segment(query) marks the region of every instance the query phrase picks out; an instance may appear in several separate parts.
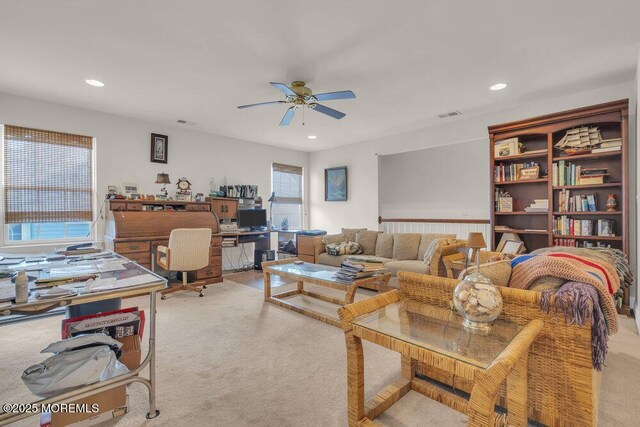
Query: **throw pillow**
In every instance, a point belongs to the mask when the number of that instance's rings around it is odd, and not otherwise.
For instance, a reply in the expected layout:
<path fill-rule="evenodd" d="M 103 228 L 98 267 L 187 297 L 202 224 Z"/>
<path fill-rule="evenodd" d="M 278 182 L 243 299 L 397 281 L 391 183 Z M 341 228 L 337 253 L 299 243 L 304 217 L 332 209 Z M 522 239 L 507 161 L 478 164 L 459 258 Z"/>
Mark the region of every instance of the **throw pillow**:
<path fill-rule="evenodd" d="M 491 280 L 494 285 L 508 287 L 511 274 L 511 262 L 507 260 L 497 262 L 489 263 L 480 265 L 480 273 Z M 461 273 L 459 277 L 461 279 L 467 275 L 476 271 L 478 266 L 473 266 L 468 268 Z"/>
<path fill-rule="evenodd" d="M 358 228 L 350 229 L 342 228 L 342 234 L 346 237 L 346 241 L 355 242 L 356 240 L 356 236 L 357 232 L 367 230 L 366 228 Z"/>
<path fill-rule="evenodd" d="M 377 237 L 375 249 L 375 254 L 377 257 L 388 258 L 393 258 L 393 249 L 394 235 L 389 233 L 380 233 Z"/>
<path fill-rule="evenodd" d="M 446 234 L 430 233 L 426 233 L 421 235 L 421 239 L 417 259 L 424 260 L 424 255 L 427 249 L 434 239 L 447 238 L 453 240 L 457 239 L 455 234 Z"/>
<path fill-rule="evenodd" d="M 339 243 L 347 241 L 346 237 L 343 234 L 339 233 L 341 234 L 328 235 L 324 235 L 323 240 L 324 244 L 327 245 L 335 243 Z"/>
<path fill-rule="evenodd" d="M 343 242 L 339 243 L 331 243 L 326 246 L 326 252 L 330 255 L 336 256 L 343 255 L 353 255 L 362 253 L 362 248 L 357 243 L 353 242 Z"/>
<path fill-rule="evenodd" d="M 449 240 L 448 238 L 437 238 L 432 240 L 425 252 L 423 258 L 424 262 L 429 270 L 431 262 L 435 255 L 440 252 L 442 247 L 448 244 Z"/>
<path fill-rule="evenodd" d="M 393 253 L 393 259 L 398 260 L 418 260 L 417 256 L 420 243 L 421 235 L 413 233 L 398 233 L 394 234 Z"/>
<path fill-rule="evenodd" d="M 359 244 L 362 248 L 364 254 L 369 255 L 374 255 L 375 253 L 377 237 L 380 232 L 372 230 L 360 230 L 356 234 L 355 242 Z"/>

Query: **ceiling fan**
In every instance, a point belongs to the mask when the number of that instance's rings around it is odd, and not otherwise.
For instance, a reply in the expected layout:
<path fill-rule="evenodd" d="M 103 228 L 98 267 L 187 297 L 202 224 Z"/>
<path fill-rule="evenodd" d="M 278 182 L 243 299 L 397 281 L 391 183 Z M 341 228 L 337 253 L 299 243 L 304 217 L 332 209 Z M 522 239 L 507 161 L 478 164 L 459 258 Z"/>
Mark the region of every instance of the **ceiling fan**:
<path fill-rule="evenodd" d="M 296 111 L 305 107 L 337 119 L 341 119 L 346 114 L 318 103 L 320 101 L 324 101 L 340 99 L 349 99 L 357 97 L 351 90 L 323 93 L 314 95 L 311 89 L 305 86 L 305 82 L 299 81 L 293 81 L 290 88 L 282 83 L 273 82 L 269 83 L 275 88 L 283 92 L 286 96 L 285 100 L 272 101 L 239 106 L 236 108 L 241 109 L 263 105 L 278 104 L 293 104 L 286 112 L 279 126 L 284 126 L 289 125 L 293 118 Z"/>

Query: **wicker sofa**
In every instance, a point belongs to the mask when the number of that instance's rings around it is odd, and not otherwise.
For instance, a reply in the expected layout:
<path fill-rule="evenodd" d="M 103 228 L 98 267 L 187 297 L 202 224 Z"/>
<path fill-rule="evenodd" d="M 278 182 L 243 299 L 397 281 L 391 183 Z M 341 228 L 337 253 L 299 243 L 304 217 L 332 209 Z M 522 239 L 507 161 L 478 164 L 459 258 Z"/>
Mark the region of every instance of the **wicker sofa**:
<path fill-rule="evenodd" d="M 597 422 L 597 404 L 601 378 L 600 372 L 594 370 L 592 366 L 591 345 L 591 327 L 566 324 L 562 315 L 546 314 L 540 310 L 540 293 L 531 291 L 502 287 L 500 289 L 503 299 L 503 311 L 500 317 L 522 325 L 536 319 L 544 320 L 544 326 L 537 339 L 532 345 L 528 360 L 528 374 L 529 418 L 548 426 L 595 426 Z M 450 307 L 453 289 L 460 281 L 452 279 L 408 272 L 401 272 L 398 276 L 401 293 L 407 298 L 442 307 Z M 417 360 L 412 360 L 418 374 L 465 391 L 470 392 L 472 387 L 471 383 L 452 376 L 444 371 L 424 365 Z M 501 392 L 500 404 L 504 405 L 504 388 Z"/>
<path fill-rule="evenodd" d="M 329 255 L 325 249 L 325 241 L 353 241 L 361 244 L 364 253 L 358 256 L 370 257 L 382 261 L 387 269 L 391 272 L 394 279 L 399 271 L 407 271 L 442 276 L 446 276 L 447 272 L 442 257 L 456 252 L 465 246 L 466 241 L 456 239 L 455 234 L 447 234 L 387 233 L 363 229 L 342 229 L 342 233 L 335 235 L 319 236 L 314 239 L 315 257 L 316 263 L 339 267 L 344 259 L 350 255 Z M 424 260 L 424 255 L 431 242 L 438 238 L 448 238 L 450 243 L 440 246 L 434 253 L 428 266 Z"/>

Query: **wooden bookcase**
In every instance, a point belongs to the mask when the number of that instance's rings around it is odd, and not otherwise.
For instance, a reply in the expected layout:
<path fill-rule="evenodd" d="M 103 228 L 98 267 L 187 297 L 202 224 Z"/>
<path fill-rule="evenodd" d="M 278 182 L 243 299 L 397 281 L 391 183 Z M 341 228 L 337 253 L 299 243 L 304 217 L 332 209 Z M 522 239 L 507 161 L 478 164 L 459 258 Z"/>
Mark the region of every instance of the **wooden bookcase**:
<path fill-rule="evenodd" d="M 628 183 L 628 99 L 616 101 L 488 127 L 490 139 L 491 225 L 493 248 L 499 242 L 503 232 L 495 229 L 501 226 L 511 227 L 509 232 L 517 233 L 529 251 L 554 245 L 554 239 L 574 239 L 578 242 L 601 242 L 622 250 L 628 255 L 629 238 L 628 221 L 629 204 Z M 622 138 L 622 150 L 613 152 L 567 156 L 554 146 L 568 130 L 580 126 L 598 126 L 603 139 Z M 565 186 L 553 186 L 552 164 L 564 160 L 585 167 L 607 167 L 610 174 L 604 184 Z M 615 237 L 591 236 L 566 236 L 553 234 L 554 219 L 562 214 L 574 219 L 608 219 L 614 221 Z M 502 164 L 506 165 L 533 161 L 540 165 L 540 178 L 533 180 L 494 182 L 494 166 Z M 558 205 L 559 194 L 564 189 L 571 190 L 571 195 L 595 194 L 597 212 L 560 212 Z M 494 151 L 495 143 L 516 136 L 524 146 L 522 154 L 496 158 Z M 497 188 L 507 191 L 513 198 L 513 213 L 496 212 L 494 197 Z M 549 213 L 529 213 L 524 211 L 536 199 L 549 199 Z M 615 194 L 618 204 L 616 212 L 607 212 L 605 205 L 608 194 Z M 629 314 L 629 295 L 625 294 L 623 313 Z M 547 153 L 528 155 L 527 151 L 546 149 Z"/>

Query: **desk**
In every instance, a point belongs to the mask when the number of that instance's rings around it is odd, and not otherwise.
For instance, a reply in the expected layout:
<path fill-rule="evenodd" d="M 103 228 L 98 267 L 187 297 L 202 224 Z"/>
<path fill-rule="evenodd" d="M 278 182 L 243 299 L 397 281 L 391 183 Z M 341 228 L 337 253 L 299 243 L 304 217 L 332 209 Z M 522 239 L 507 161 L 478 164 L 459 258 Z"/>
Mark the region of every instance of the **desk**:
<path fill-rule="evenodd" d="M 240 244 L 251 243 L 255 243 L 255 250 L 268 250 L 272 247 L 270 241 L 272 232 L 276 232 L 276 230 L 268 230 L 266 231 L 231 232 L 223 232 L 219 234 L 222 239 L 222 247 L 235 247 Z"/>
<path fill-rule="evenodd" d="M 100 277 L 129 277 L 144 276 L 145 281 L 137 285 L 109 290 L 54 298 L 43 300 L 30 296 L 29 302 L 22 304 L 14 304 L 0 309 L 0 316 L 17 315 L 31 316 L 49 311 L 55 308 L 113 299 L 146 295 L 150 296 L 149 323 L 149 348 L 147 354 L 139 367 L 129 373 L 83 387 L 32 403 L 40 405 L 59 403 L 67 403 L 124 385 L 136 382 L 144 384 L 149 389 L 149 411 L 146 418 L 154 418 L 159 415 L 156 405 L 155 396 L 156 392 L 155 371 L 156 309 L 156 292 L 165 289 L 167 285 L 166 280 L 134 263 L 130 262 L 124 265 L 128 268 L 124 271 L 100 273 Z M 22 264 L 4 269 L 18 271 L 24 269 L 31 271 L 42 269 L 39 273 L 41 277 L 53 266 L 97 266 L 102 260 L 90 260 L 69 264 L 70 258 L 63 261 Z M 9 424 L 19 420 L 33 416 L 35 413 L 10 413 L 0 412 L 0 426 Z M 149 374 L 148 379 L 140 376 L 141 371 L 149 365 Z M 125 258 L 111 253 L 112 257 L 105 260 L 126 260 Z"/>
<path fill-rule="evenodd" d="M 167 246 L 171 230 L 178 228 L 208 228 L 212 229 L 211 250 L 211 256 L 209 265 L 199 270 L 188 272 L 189 281 L 203 281 L 208 284 L 222 282 L 222 264 L 221 237 L 219 233 L 219 220 L 213 212 L 207 211 L 121 211 L 111 210 L 107 218 L 105 239 L 105 248 L 115 251 L 149 269 L 153 269 L 152 263 L 158 245 Z M 189 206 L 203 207 L 203 204 L 192 204 Z M 110 209 L 114 209 L 113 202 Z"/>
<path fill-rule="evenodd" d="M 394 290 L 339 309 L 347 347 L 348 387 L 348 415 L 349 427 L 371 425 L 371 420 L 381 414 L 411 390 L 418 392 L 469 416 L 469 425 L 495 425 L 491 421 L 502 421 L 511 426 L 527 427 L 527 356 L 529 347 L 542 327 L 542 321 L 536 319 L 524 327 L 505 320 L 496 320 L 488 334 L 484 334 L 466 330 L 463 325 L 463 319 L 453 311 L 404 298 L 400 290 Z M 364 370 L 363 339 L 398 352 L 402 355 L 401 376 L 377 394 L 366 405 L 364 399 Z M 469 400 L 415 376 L 415 364 L 417 360 L 438 367 L 459 378 L 474 382 L 480 387 L 474 387 Z M 507 414 L 495 414 L 495 401 L 500 385 L 505 379 L 507 384 Z"/>

